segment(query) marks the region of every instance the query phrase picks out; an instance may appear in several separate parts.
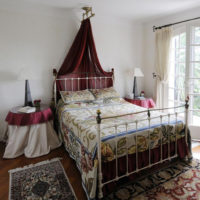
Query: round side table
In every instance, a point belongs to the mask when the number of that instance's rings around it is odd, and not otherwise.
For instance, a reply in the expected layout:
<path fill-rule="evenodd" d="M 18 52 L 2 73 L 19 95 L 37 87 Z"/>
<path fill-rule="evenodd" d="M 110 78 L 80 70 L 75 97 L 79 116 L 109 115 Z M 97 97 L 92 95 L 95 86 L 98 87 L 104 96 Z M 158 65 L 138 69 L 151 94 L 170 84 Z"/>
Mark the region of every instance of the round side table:
<path fill-rule="evenodd" d="M 40 156 L 48 154 L 51 150 L 56 148 L 60 146 L 61 144 L 56 133 L 53 128 L 53 115 L 51 109 L 46 105 L 41 105 L 40 109 L 38 109 L 34 112 L 30 113 L 21 113 L 17 111 L 23 106 L 14 107 L 10 110 L 6 118 L 7 126 L 6 134 L 8 139 L 6 148 L 3 158 L 14 158 L 23 154 L 27 157 L 31 158 Z"/>
<path fill-rule="evenodd" d="M 146 108 L 151 108 L 155 107 L 155 104 L 152 98 L 138 99 L 133 99 L 125 98 L 125 100 L 133 104 Z"/>

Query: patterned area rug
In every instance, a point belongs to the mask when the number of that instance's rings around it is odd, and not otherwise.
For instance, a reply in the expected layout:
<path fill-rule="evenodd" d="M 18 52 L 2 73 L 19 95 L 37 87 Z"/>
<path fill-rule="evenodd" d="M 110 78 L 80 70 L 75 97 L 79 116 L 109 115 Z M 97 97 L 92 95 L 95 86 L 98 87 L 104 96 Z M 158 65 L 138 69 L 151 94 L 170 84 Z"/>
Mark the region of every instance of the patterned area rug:
<path fill-rule="evenodd" d="M 172 164 L 167 167 L 160 170 L 153 174 L 151 174 L 127 185 L 119 188 L 116 192 L 114 192 L 107 197 L 106 200 L 165 200 L 200 200 L 200 160 L 194 160 L 190 163 L 178 161 Z"/>
<path fill-rule="evenodd" d="M 73 190 L 69 182 L 61 163 L 59 159 L 58 158 L 48 161 L 44 161 L 36 164 L 27 166 L 9 171 L 10 175 L 9 200 L 50 200 L 75 200 L 76 198 Z"/>

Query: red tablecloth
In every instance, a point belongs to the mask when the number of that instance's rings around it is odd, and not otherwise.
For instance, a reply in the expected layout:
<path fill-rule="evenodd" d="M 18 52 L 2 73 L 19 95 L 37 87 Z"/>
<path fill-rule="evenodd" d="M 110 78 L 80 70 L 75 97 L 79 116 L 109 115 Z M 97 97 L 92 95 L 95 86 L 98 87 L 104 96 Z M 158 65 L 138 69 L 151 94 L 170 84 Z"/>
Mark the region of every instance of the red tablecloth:
<path fill-rule="evenodd" d="M 53 120 L 53 115 L 51 109 L 47 106 L 42 105 L 40 110 L 32 113 L 18 113 L 17 111 L 20 107 L 13 108 L 8 114 L 6 118 L 6 121 L 8 122 L 8 126 L 9 125 L 25 126 L 30 125 L 37 124 L 46 122 L 50 120 Z"/>
<path fill-rule="evenodd" d="M 151 108 L 155 107 L 155 104 L 152 98 L 146 98 L 142 100 L 140 99 L 131 99 L 125 98 L 125 100 L 136 105 L 147 108 Z"/>

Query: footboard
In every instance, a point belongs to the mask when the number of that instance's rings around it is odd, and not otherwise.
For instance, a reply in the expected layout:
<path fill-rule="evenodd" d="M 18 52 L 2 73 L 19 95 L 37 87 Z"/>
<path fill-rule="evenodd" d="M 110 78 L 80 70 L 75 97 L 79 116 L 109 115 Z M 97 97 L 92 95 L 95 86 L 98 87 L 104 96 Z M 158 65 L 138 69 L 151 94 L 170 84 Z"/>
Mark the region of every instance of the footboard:
<path fill-rule="evenodd" d="M 97 110 L 97 114 L 96 121 L 97 119 L 98 147 L 98 197 L 99 199 L 103 198 L 103 194 L 102 189 L 105 185 L 131 175 L 145 169 L 150 168 L 155 165 L 159 164 L 177 157 L 178 155 L 178 138 L 176 133 L 174 140 L 175 146 L 175 152 L 171 155 L 171 135 L 167 133 L 167 143 L 165 140 L 165 148 L 167 144 L 167 156 L 163 156 L 163 148 L 164 144 L 162 132 L 159 132 L 159 145 L 160 157 L 158 161 L 152 163 L 151 156 L 151 144 L 153 139 L 151 138 L 152 122 L 154 120 L 157 118 L 159 121 L 160 127 L 163 125 L 169 126 L 171 123 L 170 119 L 172 116 L 174 120 L 173 124 L 176 130 L 178 123 L 181 123 L 178 119 L 178 114 L 185 114 L 184 119 L 185 123 L 184 128 L 184 135 L 186 147 L 188 146 L 188 117 L 189 97 L 185 101 L 185 105 L 171 108 L 158 109 L 154 109 L 148 110 L 116 116 L 105 117 L 101 117 L 101 113 L 100 110 Z M 115 147 L 115 168 L 116 172 L 115 177 L 110 180 L 104 181 L 103 182 L 102 165 L 102 154 L 101 149 L 102 145 L 101 134 L 104 129 L 109 127 L 102 127 L 101 124 L 103 120 L 115 118 L 122 117 L 130 115 L 137 115 L 142 113 L 147 113 L 147 118 L 143 119 L 139 119 L 134 121 L 124 123 L 116 124 L 112 127 L 114 131 Z M 126 147 L 125 155 L 126 161 L 125 166 L 127 171 L 122 175 L 118 173 L 118 147 L 117 140 L 119 140 L 119 137 L 124 137 L 119 135 L 117 131 L 119 126 L 124 126 L 126 134 L 128 134 L 128 127 L 130 124 L 134 124 L 135 129 L 133 134 L 135 139 L 135 156 L 136 166 L 134 171 L 130 171 L 129 168 L 130 161 L 129 158 L 129 150 L 127 146 Z M 143 167 L 139 166 L 139 162 L 138 157 L 139 153 L 138 146 L 138 139 L 143 133 L 139 132 L 138 124 L 143 120 L 147 120 L 148 124 L 146 129 L 148 140 L 148 164 Z M 157 116 L 151 116 L 151 112 L 156 111 L 163 111 L 169 109 L 173 109 L 174 113 L 165 113 L 161 115 Z M 176 111 L 182 107 L 186 107 L 184 111 Z M 163 117 L 167 117 L 167 121 L 163 122 Z M 126 139 L 127 141 L 127 136 Z"/>

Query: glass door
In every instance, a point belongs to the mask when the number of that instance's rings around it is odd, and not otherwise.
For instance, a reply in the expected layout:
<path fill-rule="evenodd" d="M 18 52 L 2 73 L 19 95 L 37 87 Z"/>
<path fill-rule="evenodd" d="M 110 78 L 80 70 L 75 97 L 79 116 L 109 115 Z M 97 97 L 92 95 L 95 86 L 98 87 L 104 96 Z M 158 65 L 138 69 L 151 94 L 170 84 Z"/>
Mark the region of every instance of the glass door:
<path fill-rule="evenodd" d="M 190 54 L 189 59 L 189 70 L 188 83 L 190 102 L 190 124 L 196 126 L 200 126 L 200 25 L 193 25 L 191 26 L 190 27 L 190 35 L 189 42 L 190 40 L 189 49 Z"/>

